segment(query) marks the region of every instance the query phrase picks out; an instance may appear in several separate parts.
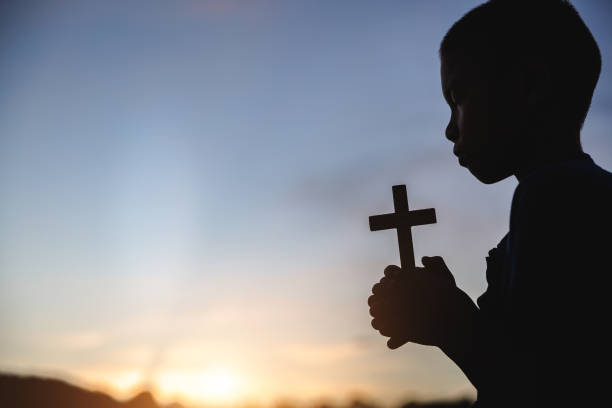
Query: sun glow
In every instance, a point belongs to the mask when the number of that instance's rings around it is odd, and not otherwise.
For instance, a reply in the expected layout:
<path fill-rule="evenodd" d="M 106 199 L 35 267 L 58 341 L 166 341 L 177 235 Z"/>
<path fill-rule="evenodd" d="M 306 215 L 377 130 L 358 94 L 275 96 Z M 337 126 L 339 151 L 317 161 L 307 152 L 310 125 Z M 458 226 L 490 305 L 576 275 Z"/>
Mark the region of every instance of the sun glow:
<path fill-rule="evenodd" d="M 160 374 L 158 381 L 158 387 L 162 393 L 169 396 L 176 395 L 184 397 L 196 401 L 219 404 L 230 404 L 235 402 L 244 396 L 244 383 L 240 377 L 236 373 L 225 367 L 216 367 L 200 372 L 173 372 Z"/>

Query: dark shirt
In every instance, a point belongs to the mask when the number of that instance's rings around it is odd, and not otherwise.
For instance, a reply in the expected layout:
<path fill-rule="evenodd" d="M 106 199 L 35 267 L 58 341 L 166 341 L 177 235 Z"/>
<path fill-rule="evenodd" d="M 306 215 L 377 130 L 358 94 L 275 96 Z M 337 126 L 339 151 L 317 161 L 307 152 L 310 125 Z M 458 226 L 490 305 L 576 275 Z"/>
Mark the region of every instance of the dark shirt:
<path fill-rule="evenodd" d="M 588 401 L 598 394 L 608 394 L 608 389 L 601 386 L 602 373 L 595 368 L 609 360 L 609 332 L 611 292 L 606 279 L 612 272 L 609 259 L 612 249 L 612 174 L 596 165 L 588 154 L 584 154 L 573 160 L 543 166 L 522 178 L 514 193 L 511 210 L 509 231 L 487 257 L 487 290 L 478 300 L 486 341 L 499 369 L 478 390 L 478 407 L 533 406 L 556 406 L 561 400 L 565 405 Z"/>

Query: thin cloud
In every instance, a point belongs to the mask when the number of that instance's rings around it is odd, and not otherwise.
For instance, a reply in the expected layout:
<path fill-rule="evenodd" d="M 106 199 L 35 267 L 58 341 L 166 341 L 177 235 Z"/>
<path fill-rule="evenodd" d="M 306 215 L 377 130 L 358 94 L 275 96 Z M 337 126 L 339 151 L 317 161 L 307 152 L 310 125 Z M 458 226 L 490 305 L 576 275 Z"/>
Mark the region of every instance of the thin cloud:
<path fill-rule="evenodd" d="M 107 339 L 105 335 L 98 331 L 78 331 L 59 335 L 49 340 L 49 343 L 56 347 L 72 350 L 88 350 L 97 348 L 105 344 Z"/>
<path fill-rule="evenodd" d="M 356 357 L 364 353 L 364 349 L 360 344 L 354 343 L 334 343 L 332 344 L 292 344 L 286 347 L 282 350 L 281 355 L 299 364 L 320 366 L 327 365 Z"/>

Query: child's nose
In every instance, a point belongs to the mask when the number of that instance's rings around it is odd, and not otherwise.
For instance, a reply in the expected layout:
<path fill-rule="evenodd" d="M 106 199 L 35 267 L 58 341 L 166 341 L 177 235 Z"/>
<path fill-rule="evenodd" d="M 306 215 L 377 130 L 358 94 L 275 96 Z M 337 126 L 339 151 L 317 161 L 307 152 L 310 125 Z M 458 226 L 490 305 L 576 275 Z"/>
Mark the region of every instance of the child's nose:
<path fill-rule="evenodd" d="M 452 142 L 456 142 L 458 138 L 458 134 L 456 126 L 455 126 L 453 118 L 451 116 L 451 119 L 448 124 L 445 131 L 446 138 Z"/>

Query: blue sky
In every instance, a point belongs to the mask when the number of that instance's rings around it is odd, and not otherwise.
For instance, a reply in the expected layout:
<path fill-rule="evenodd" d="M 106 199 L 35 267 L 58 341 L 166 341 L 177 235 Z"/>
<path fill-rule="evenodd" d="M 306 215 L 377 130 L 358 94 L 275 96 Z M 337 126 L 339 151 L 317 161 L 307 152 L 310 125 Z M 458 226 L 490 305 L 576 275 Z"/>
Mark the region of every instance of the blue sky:
<path fill-rule="evenodd" d="M 474 391 L 457 369 L 435 349 L 410 344 L 392 352 L 371 328 L 365 299 L 387 264 L 399 262 L 393 232 L 369 233 L 367 216 L 392 210 L 391 185 L 407 183 L 411 208 L 436 207 L 438 224 L 414 229 L 416 255 L 443 255 L 461 287 L 475 299 L 485 288 L 484 257 L 506 232 L 514 178 L 486 187 L 457 165 L 444 132 L 449 113 L 440 91 L 437 49 L 442 36 L 452 23 L 479 1 L 292 2 L 252 1 L 16 2 L 3 13 L 0 77 L 0 370 L 58 375 L 124 395 L 147 383 L 167 399 L 177 395 L 197 402 L 229 400 L 209 395 L 199 379 L 221 372 L 230 373 L 238 400 L 266 401 L 278 398 L 345 397 L 357 392 L 389 404 L 408 396 L 451 396 Z M 583 132 L 583 147 L 603 168 L 612 169 L 612 81 L 609 67 L 612 7 L 604 1 L 573 1 L 598 42 L 604 59 L 602 73 Z"/>

